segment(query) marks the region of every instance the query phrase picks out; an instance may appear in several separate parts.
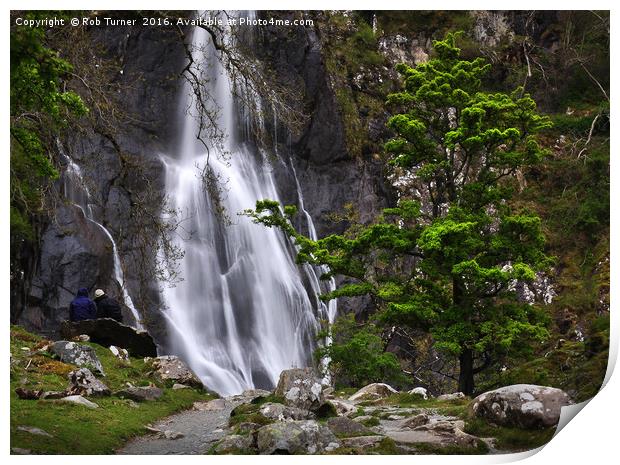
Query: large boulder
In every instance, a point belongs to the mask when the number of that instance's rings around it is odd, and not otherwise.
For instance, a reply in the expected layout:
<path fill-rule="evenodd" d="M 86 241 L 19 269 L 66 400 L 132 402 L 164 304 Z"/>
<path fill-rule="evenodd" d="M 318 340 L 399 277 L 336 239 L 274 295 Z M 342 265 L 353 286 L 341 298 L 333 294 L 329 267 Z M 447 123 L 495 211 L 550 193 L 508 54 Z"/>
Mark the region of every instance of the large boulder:
<path fill-rule="evenodd" d="M 230 435 L 221 440 L 215 448 L 215 452 L 218 454 L 243 454 L 249 452 L 253 447 L 253 435 Z"/>
<path fill-rule="evenodd" d="M 349 401 L 354 401 L 377 400 L 386 397 L 399 392 L 387 384 L 383 383 L 372 383 L 362 388 L 348 398 Z"/>
<path fill-rule="evenodd" d="M 107 396 L 111 394 L 110 390 L 104 383 L 97 379 L 89 369 L 85 368 L 81 368 L 71 372 L 69 374 L 70 385 L 67 392 L 72 395 L 91 396 Z"/>
<path fill-rule="evenodd" d="M 323 387 L 320 379 L 313 368 L 296 368 L 294 369 L 284 370 L 280 375 L 279 381 L 275 391 L 276 396 L 284 397 L 286 404 L 302 409 L 309 410 L 318 410 L 325 402 L 323 394 Z"/>
<path fill-rule="evenodd" d="M 257 447 L 260 454 L 313 454 L 321 452 L 334 450 L 340 446 L 340 442 L 328 428 L 312 420 L 300 421 L 278 422 L 264 426 L 258 430 L 256 438 L 257 442 Z"/>
<path fill-rule="evenodd" d="M 265 417 L 276 421 L 299 420 L 315 419 L 315 414 L 307 410 L 302 409 L 277 403 L 264 403 L 260 409 L 260 413 Z"/>
<path fill-rule="evenodd" d="M 556 388 L 534 385 L 519 384 L 504 387 L 484 393 L 474 399 L 471 405 L 471 409 L 474 415 L 485 419 L 495 424 L 505 426 L 514 426 L 524 428 L 539 428 L 555 426 L 559 420 L 561 408 L 572 403 L 570 397 L 562 390 Z"/>
<path fill-rule="evenodd" d="M 62 321 L 60 330 L 63 338 L 70 339 L 85 334 L 89 335 L 92 342 L 108 347 L 112 345 L 125 348 L 133 357 L 153 357 L 157 356 L 157 347 L 149 334 L 144 331 L 139 331 L 110 318 L 100 318 L 100 319 L 77 321 L 79 322 Z"/>
<path fill-rule="evenodd" d="M 92 347 L 85 345 L 81 345 L 75 342 L 63 340 L 61 341 L 54 342 L 50 348 L 50 351 L 58 357 L 62 362 L 75 365 L 79 367 L 88 367 L 104 376 L 105 376 L 103 368 L 101 363 Z"/>
<path fill-rule="evenodd" d="M 202 387 L 202 382 L 179 357 L 170 355 L 166 356 L 161 356 L 156 358 L 152 361 L 153 375 L 158 381 L 166 383 L 165 382 L 170 381 L 196 387 Z"/>

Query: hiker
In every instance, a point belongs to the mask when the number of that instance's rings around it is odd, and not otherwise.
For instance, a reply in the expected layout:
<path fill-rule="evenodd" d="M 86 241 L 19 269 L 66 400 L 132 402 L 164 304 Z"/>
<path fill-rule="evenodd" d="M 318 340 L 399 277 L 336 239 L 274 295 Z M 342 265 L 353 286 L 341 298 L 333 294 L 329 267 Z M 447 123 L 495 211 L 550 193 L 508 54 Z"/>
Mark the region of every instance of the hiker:
<path fill-rule="evenodd" d="M 106 295 L 104 291 L 98 288 L 95 292 L 95 301 L 97 309 L 97 318 L 111 318 L 121 323 L 123 319 L 120 306 L 118 302 L 114 299 Z"/>
<path fill-rule="evenodd" d="M 88 296 L 88 288 L 80 288 L 78 291 L 76 296 L 70 304 L 70 321 L 78 321 L 91 319 L 95 319 L 97 314 L 97 308 L 95 304 Z"/>

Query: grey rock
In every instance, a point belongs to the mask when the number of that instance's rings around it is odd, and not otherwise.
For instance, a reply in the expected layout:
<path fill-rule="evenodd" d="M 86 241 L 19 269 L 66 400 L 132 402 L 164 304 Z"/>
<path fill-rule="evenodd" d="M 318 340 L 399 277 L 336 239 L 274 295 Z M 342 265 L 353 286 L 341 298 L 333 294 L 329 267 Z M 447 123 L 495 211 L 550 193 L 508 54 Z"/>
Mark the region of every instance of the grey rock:
<path fill-rule="evenodd" d="M 178 390 L 187 389 L 191 387 L 184 384 L 175 383 L 172 387 L 173 390 Z"/>
<path fill-rule="evenodd" d="M 464 393 L 460 392 L 457 392 L 449 394 L 444 394 L 437 397 L 437 400 L 444 401 L 450 401 L 455 400 L 464 399 L 465 397 Z"/>
<path fill-rule="evenodd" d="M 262 427 L 262 425 L 256 423 L 250 422 L 242 422 L 238 424 L 237 423 L 236 430 L 237 432 L 244 435 L 251 434 L 252 434 L 256 431 Z"/>
<path fill-rule="evenodd" d="M 236 453 L 247 451 L 253 447 L 253 437 L 250 435 L 231 435 L 226 437 L 215 447 L 215 452 L 219 454 Z"/>
<path fill-rule="evenodd" d="M 184 435 L 184 434 L 180 432 L 176 431 L 167 430 L 163 432 L 163 434 L 166 439 L 173 440 L 179 439 L 185 436 Z"/>
<path fill-rule="evenodd" d="M 13 447 L 11 448 L 11 452 L 12 454 L 21 455 L 31 455 L 32 453 L 33 452 L 29 449 L 26 449 L 17 447 Z"/>
<path fill-rule="evenodd" d="M 60 330 L 63 337 L 70 339 L 80 334 L 89 334 L 91 341 L 106 347 L 113 346 L 122 347 L 128 351 L 133 357 L 155 357 L 157 354 L 157 348 L 151 336 L 146 331 L 139 331 L 129 326 L 110 318 L 101 318 L 93 320 L 85 320 L 76 322 L 62 321 Z"/>
<path fill-rule="evenodd" d="M 130 363 L 129 354 L 127 350 L 123 348 L 118 347 L 114 345 L 110 345 L 109 349 L 115 357 L 124 362 L 126 362 Z"/>
<path fill-rule="evenodd" d="M 279 381 L 275 391 L 276 396 L 284 397 L 286 404 L 295 407 L 307 410 L 318 410 L 325 402 L 322 391 L 323 387 L 319 378 L 313 368 L 296 368 L 294 369 L 284 370 L 280 375 Z"/>
<path fill-rule="evenodd" d="M 69 375 L 70 385 L 67 392 L 72 395 L 93 396 L 109 396 L 111 393 L 110 389 L 102 382 L 96 378 L 90 370 L 86 368 L 82 368 L 78 370 L 70 372 Z"/>
<path fill-rule="evenodd" d="M 365 435 L 370 435 L 373 433 L 358 422 L 345 417 L 334 417 L 328 419 L 327 424 L 328 428 L 338 437 L 345 437 Z"/>
<path fill-rule="evenodd" d="M 152 401 L 156 400 L 162 396 L 164 392 L 160 388 L 153 386 L 149 386 L 145 387 L 129 387 L 119 391 L 115 392 L 115 396 L 130 399 L 138 402 L 147 401 Z"/>
<path fill-rule="evenodd" d="M 158 381 L 162 382 L 173 381 L 179 383 L 196 387 L 202 387 L 202 382 L 180 358 L 176 356 L 159 356 L 152 360 L 151 364 L 154 370 L 153 375 Z"/>
<path fill-rule="evenodd" d="M 332 450 L 341 443 L 326 426 L 321 425 L 315 421 L 311 420 L 301 421 L 279 422 L 264 426 L 257 431 L 257 447 L 260 454 L 268 454 L 284 453 L 293 454 L 314 454 L 326 450 L 329 446 Z"/>
<path fill-rule="evenodd" d="M 333 398 L 335 399 L 330 399 L 326 402 L 330 404 L 335 408 L 338 415 L 342 415 L 347 416 L 351 415 L 357 412 L 357 407 L 353 403 L 349 402 L 339 399 Z"/>
<path fill-rule="evenodd" d="M 421 396 L 424 399 L 428 399 L 428 393 L 426 388 L 422 387 L 417 387 L 413 389 L 409 391 L 408 390 L 408 394 L 412 394 Z"/>
<path fill-rule="evenodd" d="M 535 385 L 519 384 L 504 387 L 484 393 L 474 399 L 471 405 L 471 409 L 475 416 L 481 417 L 495 424 L 506 426 L 513 426 L 525 428 L 537 428 L 554 426 L 558 423 L 562 407 L 572 404 L 570 397 L 563 391 L 556 388 Z"/>
<path fill-rule="evenodd" d="M 315 414 L 307 410 L 302 409 L 277 403 L 266 403 L 261 406 L 260 413 L 267 418 L 279 421 L 294 420 L 298 420 L 315 419 Z"/>
<path fill-rule="evenodd" d="M 63 341 L 54 342 L 50 349 L 52 353 L 59 357 L 62 362 L 72 364 L 81 367 L 90 367 L 102 375 L 105 376 L 103 368 L 101 363 L 92 347 L 78 344 L 75 342 L 63 340 Z"/>
<path fill-rule="evenodd" d="M 18 425 L 17 430 L 29 433 L 35 435 L 49 437 L 53 437 L 53 436 L 42 429 L 36 427 L 24 426 L 19 426 Z"/>
<path fill-rule="evenodd" d="M 95 403 L 88 400 L 82 396 L 80 395 L 71 395 L 58 400 L 61 402 L 67 402 L 72 403 L 93 409 L 99 407 L 99 405 Z"/>
<path fill-rule="evenodd" d="M 341 439 L 343 447 L 362 449 L 366 449 L 371 448 L 375 446 L 385 438 L 381 435 L 371 435 L 369 436 L 360 436 L 345 438 Z"/>
<path fill-rule="evenodd" d="M 362 388 L 348 398 L 349 401 L 354 401 L 375 400 L 383 398 L 399 392 L 387 384 L 383 383 L 372 383 Z"/>
<path fill-rule="evenodd" d="M 426 414 L 423 413 L 416 415 L 407 419 L 403 424 L 403 427 L 408 428 L 414 429 L 423 425 L 427 424 L 429 421 L 429 416 Z"/>
<path fill-rule="evenodd" d="M 41 395 L 40 399 L 48 399 L 50 400 L 55 399 L 60 399 L 65 397 L 68 395 L 67 391 L 46 391 Z"/>

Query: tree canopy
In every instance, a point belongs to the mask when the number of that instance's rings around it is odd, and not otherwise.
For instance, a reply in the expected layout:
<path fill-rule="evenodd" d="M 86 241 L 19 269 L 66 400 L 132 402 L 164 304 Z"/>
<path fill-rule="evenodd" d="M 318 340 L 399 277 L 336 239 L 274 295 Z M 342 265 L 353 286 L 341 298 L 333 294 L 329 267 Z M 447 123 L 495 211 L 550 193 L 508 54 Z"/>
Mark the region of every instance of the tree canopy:
<path fill-rule="evenodd" d="M 531 282 L 552 263 L 546 256 L 540 218 L 527 211 L 514 211 L 510 204 L 516 174 L 523 168 L 540 162 L 547 153 L 536 140 L 536 133 L 551 126 L 548 118 L 538 115 L 535 102 L 519 88 L 510 94 L 485 92 L 482 87 L 483 78 L 490 68 L 480 57 L 472 61 L 461 60 L 455 34 L 448 34 L 444 40 L 434 41 L 434 58 L 414 67 L 402 64 L 397 68 L 404 80 L 403 90 L 388 97 L 387 103 L 393 113 L 387 124 L 395 136 L 385 143 L 386 160 L 400 195 L 394 208 L 388 208 L 371 224 L 337 235 L 331 235 L 315 241 L 297 232 L 289 221 L 296 212 L 295 206 L 280 207 L 274 200 L 257 201 L 256 210 L 245 212 L 264 226 L 280 228 L 294 239 L 298 247 L 297 262 L 328 266 L 324 279 L 337 275 L 353 279 L 321 298 L 329 299 L 345 296 L 370 295 L 376 305 L 378 320 L 386 324 L 420 328 L 433 335 L 436 346 L 459 358 L 459 389 L 468 395 L 474 392 L 474 374 L 488 367 L 495 357 L 509 351 L 528 347 L 528 341 L 545 339 L 545 314 L 536 306 L 516 299 L 515 281 Z"/>

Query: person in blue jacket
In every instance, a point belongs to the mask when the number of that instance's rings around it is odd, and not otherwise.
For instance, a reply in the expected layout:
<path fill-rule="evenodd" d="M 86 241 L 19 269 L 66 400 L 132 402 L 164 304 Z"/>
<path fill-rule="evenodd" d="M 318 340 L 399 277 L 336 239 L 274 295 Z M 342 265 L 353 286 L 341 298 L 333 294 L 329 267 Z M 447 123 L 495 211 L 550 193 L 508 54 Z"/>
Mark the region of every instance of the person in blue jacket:
<path fill-rule="evenodd" d="M 95 319 L 97 315 L 97 308 L 95 302 L 88 297 L 88 289 L 84 288 L 78 289 L 78 291 L 76 296 L 70 304 L 70 321 L 78 321 L 91 319 Z"/>

